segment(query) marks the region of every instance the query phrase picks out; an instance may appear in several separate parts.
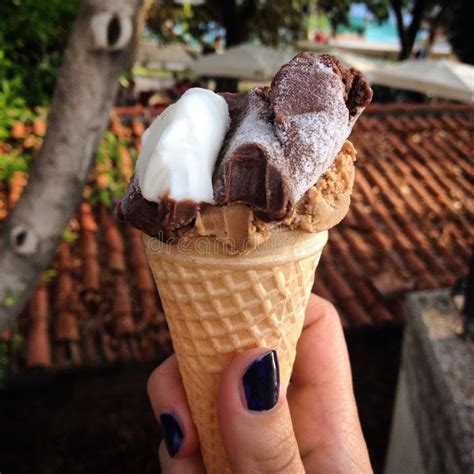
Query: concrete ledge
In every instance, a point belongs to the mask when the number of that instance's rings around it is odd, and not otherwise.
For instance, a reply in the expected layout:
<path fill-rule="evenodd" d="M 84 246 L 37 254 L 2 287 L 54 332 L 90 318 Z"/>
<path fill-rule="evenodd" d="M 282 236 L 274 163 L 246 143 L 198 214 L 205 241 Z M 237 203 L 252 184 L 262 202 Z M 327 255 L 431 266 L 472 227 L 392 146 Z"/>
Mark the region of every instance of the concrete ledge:
<path fill-rule="evenodd" d="M 460 340 L 455 333 L 462 323 L 450 299 L 448 290 L 417 292 L 408 296 L 405 308 L 406 330 L 404 337 L 401 369 L 388 455 L 385 470 L 385 474 L 404 473 L 444 473 L 457 474 L 474 473 L 474 343 Z"/>

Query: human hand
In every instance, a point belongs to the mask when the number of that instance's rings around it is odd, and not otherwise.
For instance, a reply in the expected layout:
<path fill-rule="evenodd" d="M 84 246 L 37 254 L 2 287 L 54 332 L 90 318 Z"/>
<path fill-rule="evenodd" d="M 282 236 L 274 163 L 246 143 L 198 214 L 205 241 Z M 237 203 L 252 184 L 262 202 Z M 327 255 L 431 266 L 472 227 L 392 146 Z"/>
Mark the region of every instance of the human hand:
<path fill-rule="evenodd" d="M 278 363 L 274 352 L 261 348 L 250 350 L 236 356 L 223 373 L 220 385 L 217 406 L 222 439 L 233 473 L 350 473 L 363 474 L 372 472 L 366 446 L 361 429 L 353 392 L 349 359 L 340 320 L 334 307 L 321 297 L 311 295 L 306 313 L 303 331 L 297 346 L 297 355 L 287 395 L 279 385 Z M 152 373 L 148 382 L 148 391 L 154 413 L 161 423 L 168 449 L 161 443 L 159 454 L 163 474 L 192 474 L 205 472 L 200 454 L 198 437 L 190 412 L 175 356 L 171 356 Z M 260 377 L 252 377 L 257 370 Z"/>

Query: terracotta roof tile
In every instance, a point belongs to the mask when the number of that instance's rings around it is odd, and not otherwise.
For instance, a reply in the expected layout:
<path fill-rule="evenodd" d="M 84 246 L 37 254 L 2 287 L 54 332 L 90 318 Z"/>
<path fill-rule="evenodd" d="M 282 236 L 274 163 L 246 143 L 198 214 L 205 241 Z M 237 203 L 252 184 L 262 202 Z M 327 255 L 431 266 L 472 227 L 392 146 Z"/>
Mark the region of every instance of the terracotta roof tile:
<path fill-rule="evenodd" d="M 377 274 L 371 279 L 371 283 L 379 295 L 388 299 L 392 298 L 403 292 L 411 290 L 414 288 L 415 284 L 414 280 L 408 280 L 404 278 L 398 273 L 392 270 L 387 270 Z"/>
<path fill-rule="evenodd" d="M 134 164 L 132 160 L 129 152 L 126 146 L 120 145 L 118 149 L 119 156 L 120 162 L 120 169 L 122 176 L 125 180 L 129 181 L 133 175 L 134 171 Z"/>
<path fill-rule="evenodd" d="M 19 171 L 15 171 L 12 176 L 8 184 L 9 191 L 7 201 L 7 205 L 8 209 L 12 209 L 20 197 L 26 184 L 27 180 L 27 175 L 23 172 Z"/>
<path fill-rule="evenodd" d="M 46 131 L 46 120 L 43 118 L 36 118 L 33 122 L 33 133 L 36 135 L 41 137 L 45 135 Z"/>
<path fill-rule="evenodd" d="M 47 368 L 52 366 L 48 323 L 49 318 L 48 295 L 46 287 L 41 283 L 33 295 L 29 303 L 29 322 L 27 331 L 26 350 L 26 368 L 41 367 Z"/>
<path fill-rule="evenodd" d="M 0 332 L 0 342 L 8 342 L 10 341 L 13 334 L 13 330 L 12 328 L 8 328 Z"/>
<path fill-rule="evenodd" d="M 351 137 L 358 151 L 357 173 L 351 209 L 343 222 L 330 231 L 330 239 L 319 264 L 314 290 L 337 306 L 346 330 L 402 323 L 401 305 L 404 293 L 413 288 L 426 289 L 448 286 L 465 273 L 474 237 L 472 222 L 474 210 L 472 143 L 473 107 L 460 105 L 373 104 L 357 124 Z M 42 367 L 62 371 L 84 366 L 94 367 L 152 359 L 171 350 L 169 333 L 139 232 L 127 225 L 118 223 L 109 209 L 82 202 L 75 227 L 80 238 L 61 244 L 53 264 L 58 275 L 47 283 L 39 286 L 15 328 L 0 333 L 0 340 L 10 342 L 15 331 L 25 336 L 25 355 L 12 361 L 12 371 L 20 372 L 26 367 Z M 116 108 L 110 124 L 111 130 L 126 143 L 119 146 L 118 173 L 127 180 L 133 172 L 133 163 L 129 150 L 140 146 L 140 138 L 159 110 L 136 107 Z M 26 176 L 18 173 L 8 185 L 0 185 L 0 220 L 17 201 L 26 182 Z M 16 132 L 20 143 L 30 138 L 31 129 L 40 137 L 42 124 L 17 126 Z"/>
<path fill-rule="evenodd" d="M 10 135 L 12 139 L 18 140 L 24 138 L 28 135 L 25 124 L 22 122 L 15 122 L 12 126 L 10 131 Z"/>
<path fill-rule="evenodd" d="M 80 340 L 80 335 L 78 326 L 77 315 L 73 312 L 67 310 L 63 310 L 58 313 L 57 317 L 56 330 L 56 340 L 59 342 L 76 342 Z"/>
<path fill-rule="evenodd" d="M 135 136 L 140 137 L 142 136 L 145 130 L 145 128 L 143 122 L 137 118 L 133 118 L 132 121 L 132 130 L 135 135 Z"/>

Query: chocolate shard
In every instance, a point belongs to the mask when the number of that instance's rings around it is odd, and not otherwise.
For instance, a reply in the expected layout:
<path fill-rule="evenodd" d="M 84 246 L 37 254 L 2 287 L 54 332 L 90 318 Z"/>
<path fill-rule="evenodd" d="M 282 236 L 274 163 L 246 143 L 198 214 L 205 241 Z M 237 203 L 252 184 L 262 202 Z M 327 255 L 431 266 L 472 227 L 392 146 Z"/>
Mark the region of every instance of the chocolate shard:
<path fill-rule="evenodd" d="M 349 111 L 350 116 L 360 115 L 364 108 L 368 106 L 372 99 L 373 93 L 367 81 L 361 72 L 354 68 L 347 69 L 337 57 L 328 54 L 324 54 L 319 56 L 320 61 L 327 66 L 332 68 L 335 73 L 340 76 L 344 84 L 345 88 L 344 100 Z M 302 53 L 306 55 L 311 53 Z"/>
<path fill-rule="evenodd" d="M 125 195 L 117 207 L 116 214 L 119 220 L 127 222 L 137 229 L 141 230 L 151 236 L 155 236 L 159 235 L 161 229 L 158 218 L 158 207 L 157 203 L 148 201 L 143 197 L 139 186 L 137 177 L 134 176 L 128 186 Z"/>
<path fill-rule="evenodd" d="M 349 135 L 353 125 L 363 109 L 371 101 L 372 91 L 360 72 L 346 68 L 333 56 L 302 53 L 280 69 L 269 88 L 255 89 L 245 94 L 224 94 L 230 110 L 231 124 L 214 177 L 215 201 L 220 204 L 240 202 L 250 205 L 259 215 L 269 220 L 281 219 L 332 164 L 338 152 Z"/>
<path fill-rule="evenodd" d="M 168 197 L 164 197 L 158 204 L 158 214 L 162 229 L 166 232 L 171 232 L 175 229 L 187 226 L 194 221 L 197 216 L 197 213 L 200 208 L 199 203 L 191 200 L 183 200 L 177 201 Z"/>
<path fill-rule="evenodd" d="M 190 224 L 194 221 L 200 208 L 200 204 L 192 201 L 176 201 L 169 198 L 162 199 L 159 204 L 147 200 L 143 197 L 138 183 L 138 179 L 134 175 L 126 191 L 125 195 L 117 207 L 116 212 L 117 218 L 122 221 L 128 222 L 129 224 L 151 236 L 165 240 L 173 240 L 175 230 Z"/>

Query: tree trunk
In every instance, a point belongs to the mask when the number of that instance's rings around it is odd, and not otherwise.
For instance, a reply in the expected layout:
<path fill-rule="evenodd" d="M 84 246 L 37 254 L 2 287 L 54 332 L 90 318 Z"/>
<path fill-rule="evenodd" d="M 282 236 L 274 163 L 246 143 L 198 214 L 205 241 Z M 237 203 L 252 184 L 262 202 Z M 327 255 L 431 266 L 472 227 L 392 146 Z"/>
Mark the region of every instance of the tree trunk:
<path fill-rule="evenodd" d="M 242 6 L 237 7 L 235 0 L 228 0 L 221 3 L 221 8 L 222 24 L 226 32 L 226 48 L 239 45 L 248 40 L 249 30 L 249 23 L 256 10 L 256 4 L 255 0 L 246 0 Z M 230 78 L 221 78 L 216 78 L 216 92 L 238 92 L 238 79 Z"/>
<path fill-rule="evenodd" d="M 407 33 L 406 56 L 400 59 L 405 59 L 409 58 L 412 52 L 416 38 L 416 36 L 420 28 L 421 24 L 426 8 L 427 0 L 416 0 L 413 10 L 412 16 L 412 20 L 409 26 Z"/>
<path fill-rule="evenodd" d="M 412 19 L 407 29 L 403 23 L 402 0 L 391 0 L 391 5 L 396 17 L 398 33 L 399 33 L 401 47 L 398 59 L 401 61 L 409 58 L 411 55 L 417 34 L 420 28 L 427 4 L 427 0 L 416 0 L 413 8 Z"/>
<path fill-rule="evenodd" d="M 82 0 L 59 74 L 48 123 L 48 131 L 38 157 L 33 163 L 28 184 L 20 200 L 3 225 L 0 236 L 0 330 L 6 327 L 23 308 L 41 274 L 47 267 L 61 239 L 62 233 L 80 203 L 83 188 L 93 163 L 93 156 L 105 129 L 117 90 L 119 74 L 126 68 L 128 58 L 133 46 L 134 25 L 142 0 Z"/>
<path fill-rule="evenodd" d="M 397 24 L 397 28 L 399 36 L 400 44 L 399 60 L 406 57 L 407 47 L 407 40 L 405 26 L 403 21 L 402 4 L 401 0 L 391 0 L 391 5 L 395 15 Z"/>
<path fill-rule="evenodd" d="M 215 92 L 238 92 L 238 79 L 219 77 L 221 78 L 216 78 L 216 85 Z"/>

